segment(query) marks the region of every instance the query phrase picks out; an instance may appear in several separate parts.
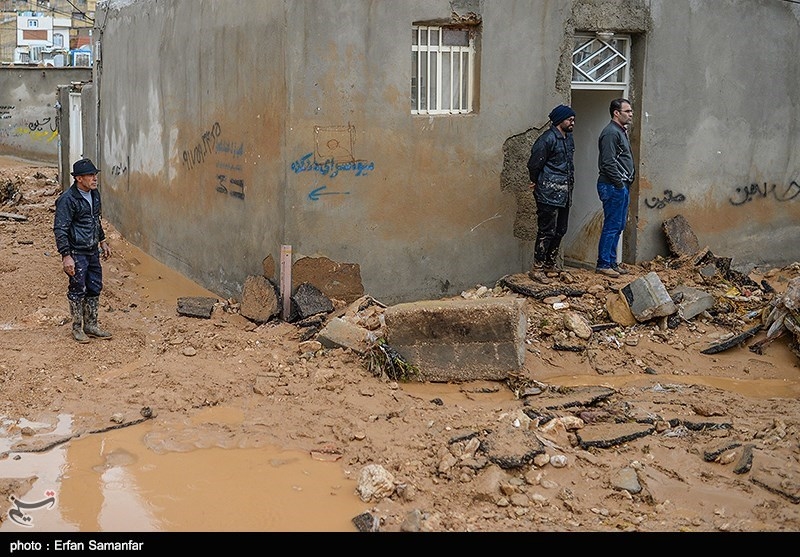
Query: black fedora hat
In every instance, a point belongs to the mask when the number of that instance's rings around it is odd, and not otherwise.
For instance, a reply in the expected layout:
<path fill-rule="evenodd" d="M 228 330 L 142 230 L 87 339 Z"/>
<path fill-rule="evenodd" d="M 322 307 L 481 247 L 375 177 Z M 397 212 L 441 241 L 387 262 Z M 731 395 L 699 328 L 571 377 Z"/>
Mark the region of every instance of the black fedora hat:
<path fill-rule="evenodd" d="M 89 175 L 93 175 L 99 173 L 100 171 L 93 163 L 89 158 L 85 158 L 75 162 L 73 165 L 72 176 Z"/>

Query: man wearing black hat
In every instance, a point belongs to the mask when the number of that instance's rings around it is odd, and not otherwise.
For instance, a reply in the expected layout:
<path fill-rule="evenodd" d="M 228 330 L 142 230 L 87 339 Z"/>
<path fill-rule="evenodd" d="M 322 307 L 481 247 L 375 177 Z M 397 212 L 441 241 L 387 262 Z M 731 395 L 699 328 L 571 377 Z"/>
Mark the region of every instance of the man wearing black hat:
<path fill-rule="evenodd" d="M 539 279 L 538 270 L 554 270 L 558 268 L 558 257 L 561 240 L 567 231 L 569 212 L 574 184 L 574 140 L 572 135 L 575 119 L 575 112 L 570 106 L 558 105 L 549 114 L 551 125 L 533 144 L 527 165 L 530 181 L 537 207 L 537 234 L 534 251 L 534 267 L 530 273 L 533 279 Z"/>
<path fill-rule="evenodd" d="M 72 174 L 74 180 L 71 186 L 59 196 L 55 203 L 54 231 L 57 249 L 62 258 L 62 268 L 69 278 L 67 297 L 71 308 L 73 338 L 80 343 L 90 343 L 89 337 L 108 339 L 113 335 L 99 328 L 97 320 L 99 296 L 103 286 L 101 259 L 108 259 L 112 253 L 101 224 L 101 202 L 97 179 L 98 170 L 90 159 L 84 158 L 74 162 Z"/>

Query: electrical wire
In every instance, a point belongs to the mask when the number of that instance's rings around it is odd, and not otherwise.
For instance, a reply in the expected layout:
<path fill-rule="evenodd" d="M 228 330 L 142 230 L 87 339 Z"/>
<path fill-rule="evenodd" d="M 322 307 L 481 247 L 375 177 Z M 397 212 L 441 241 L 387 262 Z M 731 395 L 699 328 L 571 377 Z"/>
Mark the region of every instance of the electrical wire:
<path fill-rule="evenodd" d="M 30 10 L 13 10 L 16 11 L 49 12 L 55 14 L 72 17 L 76 12 L 83 16 L 87 22 L 94 24 L 94 19 L 88 16 L 88 14 L 73 4 L 71 0 L 65 0 L 68 4 L 74 8 L 75 12 L 68 12 L 53 8 L 48 8 L 44 10 L 37 4 L 35 4 L 33 0 L 27 0 L 27 4 Z"/>

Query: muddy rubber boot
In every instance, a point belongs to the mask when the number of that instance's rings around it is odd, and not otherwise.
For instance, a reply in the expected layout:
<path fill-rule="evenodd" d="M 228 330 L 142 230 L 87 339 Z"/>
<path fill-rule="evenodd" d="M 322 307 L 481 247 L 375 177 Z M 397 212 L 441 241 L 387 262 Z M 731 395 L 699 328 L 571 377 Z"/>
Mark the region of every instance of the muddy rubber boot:
<path fill-rule="evenodd" d="M 83 319 L 84 305 L 83 301 L 77 301 L 69 300 L 70 307 L 72 318 L 72 334 L 74 339 L 79 343 L 89 343 L 90 339 L 86 335 L 83 330 Z"/>
<path fill-rule="evenodd" d="M 112 338 L 112 334 L 99 328 L 98 323 L 98 315 L 99 297 L 87 297 L 84 299 L 83 314 L 83 331 L 89 336 L 102 339 L 108 339 Z"/>

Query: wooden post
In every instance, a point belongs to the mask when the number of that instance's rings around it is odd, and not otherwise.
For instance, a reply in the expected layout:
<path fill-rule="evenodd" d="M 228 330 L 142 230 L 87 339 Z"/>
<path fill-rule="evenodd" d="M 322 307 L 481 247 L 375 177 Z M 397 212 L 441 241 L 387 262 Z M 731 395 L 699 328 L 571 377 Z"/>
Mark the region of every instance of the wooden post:
<path fill-rule="evenodd" d="M 280 257 L 280 288 L 282 295 L 282 307 L 281 318 L 285 321 L 289 319 L 291 308 L 291 296 L 292 280 L 291 276 L 292 256 L 292 245 L 282 245 Z"/>

